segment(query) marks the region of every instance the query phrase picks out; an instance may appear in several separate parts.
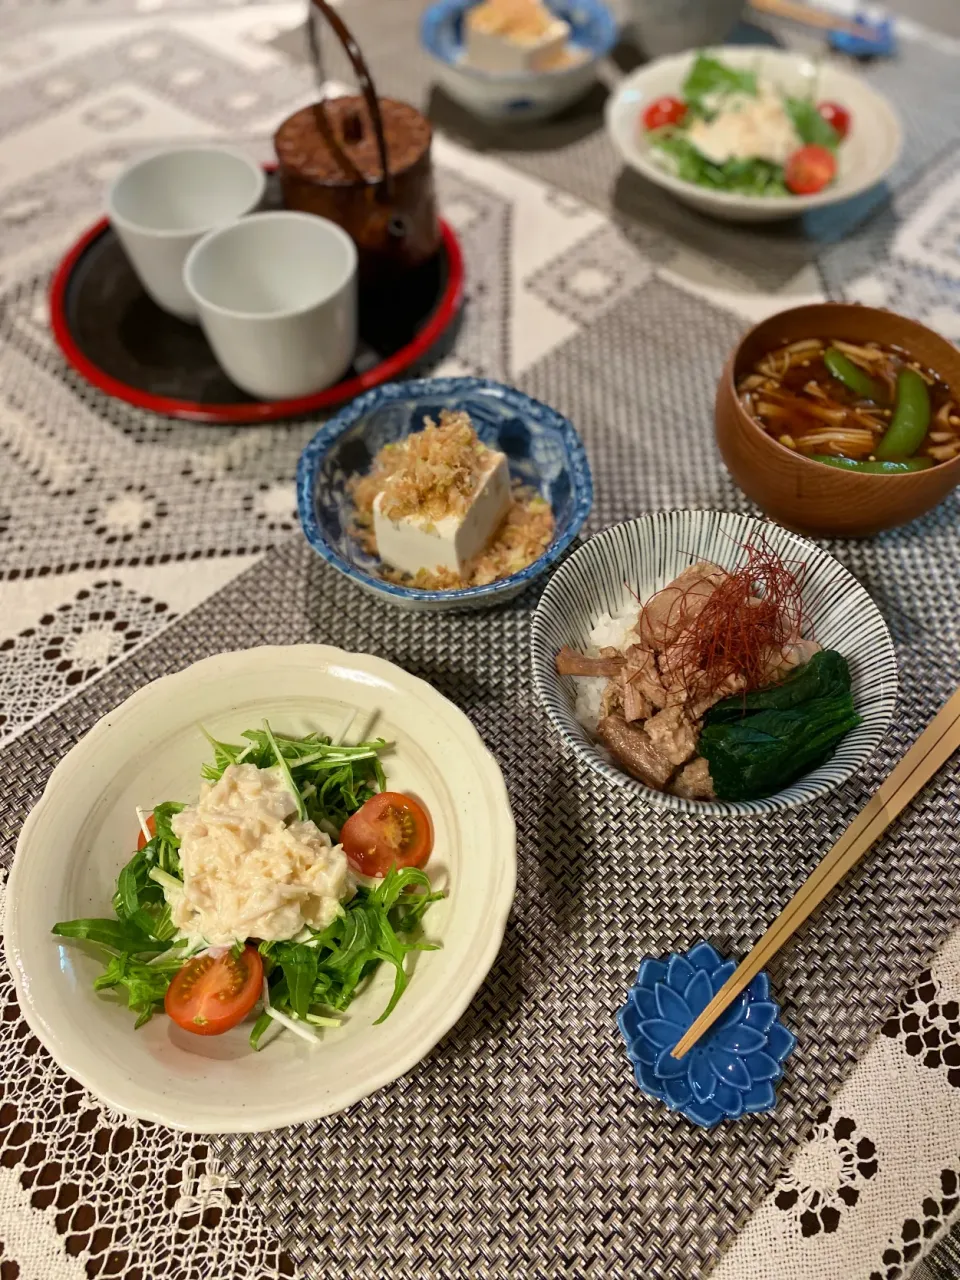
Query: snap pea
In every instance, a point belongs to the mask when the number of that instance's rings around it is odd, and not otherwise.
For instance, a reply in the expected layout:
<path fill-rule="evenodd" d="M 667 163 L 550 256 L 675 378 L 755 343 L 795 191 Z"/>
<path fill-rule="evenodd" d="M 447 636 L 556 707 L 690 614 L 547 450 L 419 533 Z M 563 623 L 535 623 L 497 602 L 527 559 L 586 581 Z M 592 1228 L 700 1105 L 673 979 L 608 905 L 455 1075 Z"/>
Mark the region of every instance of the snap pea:
<path fill-rule="evenodd" d="M 811 460 L 845 470 L 874 474 L 899 474 L 916 472 L 927 469 L 933 465 L 933 460 L 927 457 L 915 458 L 899 461 L 888 460 L 862 461 L 841 457 L 815 454 L 810 456 Z"/>
<path fill-rule="evenodd" d="M 874 452 L 879 460 L 903 459 L 912 457 L 926 438 L 931 416 L 930 398 L 925 380 L 913 369 L 905 368 L 898 375 L 895 407 L 889 427 Z"/>
<path fill-rule="evenodd" d="M 887 398 L 885 388 L 866 373 L 837 349 L 831 347 L 824 354 L 824 362 L 829 370 L 841 383 L 858 396 L 879 403 L 884 403 Z"/>

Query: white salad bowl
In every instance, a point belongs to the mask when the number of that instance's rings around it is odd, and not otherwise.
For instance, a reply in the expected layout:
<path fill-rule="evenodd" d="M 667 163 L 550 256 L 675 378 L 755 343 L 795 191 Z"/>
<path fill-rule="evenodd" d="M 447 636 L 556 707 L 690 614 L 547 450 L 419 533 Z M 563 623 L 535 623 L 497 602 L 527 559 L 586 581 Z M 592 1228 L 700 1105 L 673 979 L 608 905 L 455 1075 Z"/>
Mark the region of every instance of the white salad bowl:
<path fill-rule="evenodd" d="M 665 95 L 681 97 L 683 84 L 700 50 L 657 59 L 627 76 L 607 102 L 606 115 L 608 132 L 626 164 L 697 210 L 728 221 L 761 222 L 782 220 L 855 197 L 881 182 L 899 158 L 903 138 L 901 124 L 890 103 L 858 77 L 835 63 L 814 61 L 800 53 L 752 46 L 722 46 L 702 51 L 737 70 L 752 70 L 792 95 L 834 101 L 844 106 L 851 114 L 851 130 L 838 149 L 838 176 L 827 189 L 809 196 L 759 196 L 716 191 L 674 176 L 658 162 L 642 124 L 643 111 L 653 101 Z"/>
<path fill-rule="evenodd" d="M 813 543 L 774 524 L 747 515 L 710 511 L 670 511 L 651 514 L 611 527 L 590 539 L 567 559 L 550 580 L 535 613 L 531 644 L 534 680 L 539 698 L 559 735 L 582 761 L 641 801 L 657 807 L 690 814 L 751 817 L 795 808 L 823 797 L 846 782 L 868 760 L 887 733 L 896 704 L 898 687 L 897 660 L 886 622 L 862 585 L 833 557 Z M 590 633 L 605 612 L 613 616 L 638 607 L 692 564 L 703 559 L 731 570 L 738 563 L 743 545 L 760 534 L 773 551 L 786 559 L 798 559 L 806 563 L 803 599 L 806 621 L 805 635 L 842 654 L 849 663 L 855 707 L 863 720 L 841 742 L 831 759 L 783 791 L 763 799 L 733 802 L 686 799 L 652 789 L 623 771 L 603 747 L 588 734 L 575 716 L 576 678 L 558 676 L 554 657 L 564 645 L 585 653 L 590 647 Z"/>
<path fill-rule="evenodd" d="M 127 1114 L 194 1132 L 261 1132 L 335 1113 L 409 1071 L 461 1017 L 487 973 L 500 947 L 516 881 L 515 827 L 500 769 L 466 716 L 429 685 L 384 660 L 324 646 L 261 647 L 212 657 L 146 686 L 105 717 L 60 762 L 21 832 L 7 894 L 5 947 L 26 1021 L 62 1068 L 109 1105 Z M 148 809 L 167 798 L 194 800 L 210 749 L 198 726 L 227 741 L 268 717 L 273 728 L 297 735 L 316 729 L 336 734 L 356 711 L 351 740 L 376 734 L 396 745 L 382 757 L 389 787 L 416 795 L 426 805 L 434 824 L 435 850 L 425 870 L 449 896 L 433 905 L 424 918 L 425 934 L 442 947 L 407 960 L 411 983 L 388 1020 L 374 1026 L 392 991 L 392 976 L 383 965 L 334 1030 L 325 1030 L 315 1047 L 285 1031 L 255 1053 L 249 1046 L 250 1022 L 218 1037 L 182 1032 L 161 1014 L 137 1031 L 126 1003 L 92 991 L 103 962 L 95 952 L 49 933 L 55 921 L 86 916 L 109 916 L 116 878 L 136 842 L 138 804 Z"/>

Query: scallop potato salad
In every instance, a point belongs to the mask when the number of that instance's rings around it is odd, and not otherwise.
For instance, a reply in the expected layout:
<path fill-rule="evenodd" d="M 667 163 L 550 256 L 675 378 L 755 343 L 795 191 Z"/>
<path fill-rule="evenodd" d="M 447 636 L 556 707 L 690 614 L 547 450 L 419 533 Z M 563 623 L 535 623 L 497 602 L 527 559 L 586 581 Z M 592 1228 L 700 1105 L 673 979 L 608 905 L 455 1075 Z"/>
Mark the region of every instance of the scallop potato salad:
<path fill-rule="evenodd" d="M 210 739 L 215 758 L 203 768 L 198 798 L 192 803 L 167 801 L 137 815 L 141 829 L 137 849 L 119 874 L 110 917 L 78 919 L 55 924 L 53 934 L 93 945 L 104 958 L 105 968 L 93 987 L 123 995 L 139 1027 L 161 1010 L 186 1032 L 220 1035 L 252 1016 L 250 1043 L 255 1050 L 282 1029 L 314 1044 L 324 1028 L 338 1027 L 350 1003 L 382 964 L 393 969 L 393 991 L 378 1021 L 389 1016 L 408 984 L 406 957 L 413 951 L 435 949 L 422 932 L 423 913 L 440 897 L 423 868 L 433 848 L 430 816 L 412 796 L 388 791 L 380 757 L 389 745 L 382 738 L 348 747 L 316 732 L 297 738 L 275 733 L 266 721 L 237 745 Z"/>
<path fill-rule="evenodd" d="M 741 195 L 771 196 L 812 195 L 828 187 L 836 178 L 838 152 L 851 127 L 850 113 L 839 103 L 817 100 L 814 95 L 793 96 L 754 70 L 735 69 L 712 57 L 700 53 L 683 84 L 680 97 L 664 96 L 647 105 L 641 124 L 656 161 L 667 172 L 697 185 Z"/>

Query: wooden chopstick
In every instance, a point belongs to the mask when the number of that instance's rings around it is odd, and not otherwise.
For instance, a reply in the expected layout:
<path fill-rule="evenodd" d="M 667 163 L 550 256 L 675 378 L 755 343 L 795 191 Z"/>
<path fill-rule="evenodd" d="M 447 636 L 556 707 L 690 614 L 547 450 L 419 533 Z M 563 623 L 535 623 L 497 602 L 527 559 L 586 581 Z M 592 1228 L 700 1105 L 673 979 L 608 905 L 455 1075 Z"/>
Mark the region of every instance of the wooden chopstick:
<path fill-rule="evenodd" d="M 849 827 L 825 856 L 730 978 L 697 1018 L 672 1051 L 673 1058 L 681 1058 L 687 1053 L 868 850 L 915 796 L 960 746 L 960 693 L 958 689 L 914 744 Z"/>
<path fill-rule="evenodd" d="M 750 0 L 751 7 L 763 13 L 793 21 L 804 25 L 859 37 L 873 35 L 872 28 L 864 24 L 848 20 L 838 15 L 791 0 Z"/>

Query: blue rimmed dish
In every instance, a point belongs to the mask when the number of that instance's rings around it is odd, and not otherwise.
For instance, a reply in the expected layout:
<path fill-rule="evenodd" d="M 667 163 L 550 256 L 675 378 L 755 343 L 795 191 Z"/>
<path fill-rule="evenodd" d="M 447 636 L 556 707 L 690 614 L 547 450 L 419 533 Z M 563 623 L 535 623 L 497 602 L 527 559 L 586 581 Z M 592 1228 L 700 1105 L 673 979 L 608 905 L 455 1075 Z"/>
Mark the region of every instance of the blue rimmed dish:
<path fill-rule="evenodd" d="M 483 608 L 501 604 L 522 592 L 552 566 L 577 536 L 591 508 L 593 491 L 590 470 L 583 444 L 571 423 L 554 409 L 514 389 L 489 380 L 468 377 L 414 380 L 380 387 L 359 398 L 323 426 L 304 449 L 298 464 L 297 493 L 300 521 L 307 540 L 323 559 L 364 589 L 401 608 L 436 612 Z M 380 561 L 363 550 L 351 534 L 351 502 L 347 488 L 352 477 L 366 472 L 379 449 L 423 428 L 428 417 L 436 421 L 443 409 L 467 411 L 482 441 L 506 454 L 512 477 L 537 490 L 550 504 L 556 522 L 554 539 L 547 551 L 524 570 L 487 585 L 444 591 L 429 591 L 395 584 L 380 577 Z"/>
<path fill-rule="evenodd" d="M 802 806 L 833 792 L 862 767 L 887 735 L 898 696 L 898 666 L 892 639 L 882 615 L 864 587 L 826 550 L 778 525 L 743 514 L 712 511 L 682 510 L 652 513 L 605 529 L 578 548 L 552 577 L 539 602 L 533 622 L 531 648 L 534 682 L 539 699 L 566 746 L 606 779 L 648 805 L 700 816 L 752 817 Z M 764 798 L 739 801 L 690 799 L 653 789 L 624 772 L 575 717 L 576 677 L 557 675 L 555 657 L 564 645 L 584 653 L 590 646 L 590 633 L 604 614 L 616 617 L 636 608 L 696 561 L 710 561 L 730 570 L 738 563 L 745 542 L 759 535 L 776 554 L 806 562 L 803 596 L 807 631 L 825 648 L 838 650 L 849 662 L 855 706 L 862 719 L 825 763 L 780 792 Z"/>
<path fill-rule="evenodd" d="M 551 117 L 581 97 L 597 79 L 597 63 L 611 51 L 617 39 L 617 23 L 610 9 L 600 0 L 547 0 L 547 7 L 571 27 L 570 45 L 578 60 L 571 65 L 550 70 L 514 75 L 499 75 L 472 67 L 465 61 L 463 23 L 465 15 L 479 0 L 438 0 L 425 11 L 421 20 L 421 45 L 435 62 L 438 82 L 450 97 L 473 114 L 492 120 L 534 121 Z"/>

